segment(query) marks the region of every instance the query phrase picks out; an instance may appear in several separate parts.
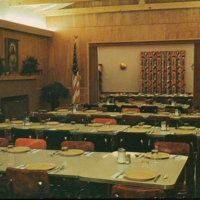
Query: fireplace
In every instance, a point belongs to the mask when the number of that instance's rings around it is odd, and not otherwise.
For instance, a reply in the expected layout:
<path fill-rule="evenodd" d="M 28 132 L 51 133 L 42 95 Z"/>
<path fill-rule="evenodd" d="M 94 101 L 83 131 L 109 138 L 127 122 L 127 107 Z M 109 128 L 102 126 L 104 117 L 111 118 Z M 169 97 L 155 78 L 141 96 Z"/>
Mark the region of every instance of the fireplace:
<path fill-rule="evenodd" d="M 29 100 L 28 95 L 22 95 L 18 96 L 14 96 L 1 98 L 1 106 L 3 117 L 6 119 L 19 118 L 25 116 L 28 111 L 29 113 Z"/>

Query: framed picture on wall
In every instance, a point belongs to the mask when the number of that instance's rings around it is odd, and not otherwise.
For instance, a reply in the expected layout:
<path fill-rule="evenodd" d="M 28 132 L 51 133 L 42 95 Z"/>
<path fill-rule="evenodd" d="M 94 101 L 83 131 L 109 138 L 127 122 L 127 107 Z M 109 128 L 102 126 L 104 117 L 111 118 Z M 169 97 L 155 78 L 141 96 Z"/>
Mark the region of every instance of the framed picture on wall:
<path fill-rule="evenodd" d="M 17 73 L 19 72 L 18 61 L 18 53 L 19 55 L 18 48 L 18 44 L 19 40 L 7 38 L 5 38 L 5 50 L 6 62 L 6 66 L 10 69 L 11 73 Z"/>

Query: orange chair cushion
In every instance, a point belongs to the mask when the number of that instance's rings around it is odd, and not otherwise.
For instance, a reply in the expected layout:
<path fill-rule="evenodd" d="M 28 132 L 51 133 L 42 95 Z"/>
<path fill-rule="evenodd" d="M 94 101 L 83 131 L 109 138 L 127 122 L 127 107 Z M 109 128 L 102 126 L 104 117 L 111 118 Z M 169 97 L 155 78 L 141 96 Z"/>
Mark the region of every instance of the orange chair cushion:
<path fill-rule="evenodd" d="M 41 139 L 37 139 L 25 138 L 18 138 L 17 140 L 16 138 L 15 145 L 16 146 L 27 146 L 33 149 L 46 149 L 47 145 L 45 140 Z"/>
<path fill-rule="evenodd" d="M 7 147 L 8 145 L 8 139 L 6 138 L 0 138 L 0 147 Z"/>
<path fill-rule="evenodd" d="M 117 124 L 117 120 L 113 118 L 94 118 L 93 121 L 95 123 L 100 123 L 104 124 L 109 123 L 111 125 L 116 125 Z"/>
<path fill-rule="evenodd" d="M 94 151 L 95 147 L 93 143 L 88 141 L 64 141 L 61 143 L 61 147 L 68 147 L 70 149 L 81 149 L 85 151 Z"/>

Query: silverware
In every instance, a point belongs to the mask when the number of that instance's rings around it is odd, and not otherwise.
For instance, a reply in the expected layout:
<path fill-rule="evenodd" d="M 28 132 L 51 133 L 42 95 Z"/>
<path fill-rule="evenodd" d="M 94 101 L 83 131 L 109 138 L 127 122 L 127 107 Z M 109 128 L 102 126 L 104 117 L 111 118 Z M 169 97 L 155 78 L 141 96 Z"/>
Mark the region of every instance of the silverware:
<path fill-rule="evenodd" d="M 124 174 L 124 172 L 122 172 L 118 174 L 115 178 L 118 178 L 119 176 Z"/>
<path fill-rule="evenodd" d="M 59 171 L 64 169 L 65 165 L 63 164 L 62 166 L 55 171 L 52 172 L 56 173 L 59 172 Z"/>
<path fill-rule="evenodd" d="M 159 174 L 155 177 L 154 182 L 158 182 L 156 181 L 160 178 L 161 174 Z"/>
<path fill-rule="evenodd" d="M 137 156 L 135 157 L 139 157 L 142 153 L 139 153 L 134 155 Z"/>

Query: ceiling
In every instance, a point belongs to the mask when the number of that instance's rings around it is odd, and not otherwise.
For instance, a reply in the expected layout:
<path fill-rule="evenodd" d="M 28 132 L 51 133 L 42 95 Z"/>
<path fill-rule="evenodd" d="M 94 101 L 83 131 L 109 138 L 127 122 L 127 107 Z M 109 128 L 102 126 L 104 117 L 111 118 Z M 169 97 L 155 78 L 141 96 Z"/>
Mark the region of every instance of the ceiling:
<path fill-rule="evenodd" d="M 143 0 L 9 0 L 9 6 L 14 7 L 31 8 L 35 12 L 40 12 L 44 17 L 55 16 L 73 15 L 88 14 L 98 13 L 115 12 L 135 11 L 148 10 L 157 10 L 172 9 L 195 8 L 200 8 L 200 0 Z"/>

